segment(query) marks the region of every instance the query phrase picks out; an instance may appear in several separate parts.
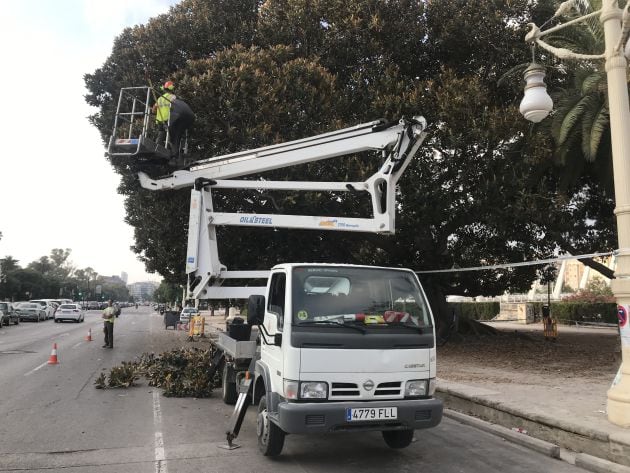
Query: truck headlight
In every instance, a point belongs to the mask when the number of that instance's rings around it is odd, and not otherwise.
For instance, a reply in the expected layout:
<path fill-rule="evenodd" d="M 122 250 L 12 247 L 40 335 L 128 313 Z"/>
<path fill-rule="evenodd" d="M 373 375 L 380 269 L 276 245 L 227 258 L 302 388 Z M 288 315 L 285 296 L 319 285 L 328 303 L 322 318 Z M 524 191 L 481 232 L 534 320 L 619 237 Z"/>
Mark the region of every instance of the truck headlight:
<path fill-rule="evenodd" d="M 298 398 L 298 381 L 286 379 L 283 380 L 284 394 L 286 399 L 290 399 L 295 400 Z"/>
<path fill-rule="evenodd" d="M 428 390 L 428 384 L 429 384 L 428 380 L 408 380 L 405 385 L 405 394 L 404 392 L 405 397 L 422 397 L 427 396 Z"/>
<path fill-rule="evenodd" d="M 300 399 L 327 399 L 328 389 L 328 384 L 325 382 L 315 382 L 310 381 L 306 382 L 300 382 Z"/>

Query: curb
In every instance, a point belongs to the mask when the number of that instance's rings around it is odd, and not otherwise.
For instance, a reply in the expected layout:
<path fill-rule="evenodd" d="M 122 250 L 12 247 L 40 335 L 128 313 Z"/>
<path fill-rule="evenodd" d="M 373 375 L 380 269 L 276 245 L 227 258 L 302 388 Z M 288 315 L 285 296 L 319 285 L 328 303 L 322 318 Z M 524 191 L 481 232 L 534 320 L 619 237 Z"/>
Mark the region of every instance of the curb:
<path fill-rule="evenodd" d="M 442 386 L 438 384 L 436 395 L 451 412 L 455 411 L 506 428 L 510 434 L 524 436 L 512 431 L 507 427 L 519 426 L 527 430 L 531 438 L 552 444 L 576 453 L 576 458 L 580 458 L 581 466 L 595 472 L 609 472 L 630 473 L 630 435 L 606 432 L 596 429 L 586 428 L 576 424 L 544 415 L 521 410 L 492 399 L 485 398 L 483 390 L 474 388 L 470 393 L 453 386 Z M 622 469 L 614 470 L 613 467 Z"/>
<path fill-rule="evenodd" d="M 509 441 L 536 451 L 550 457 L 560 459 L 560 447 L 554 444 L 531 437 L 526 434 L 515 432 L 507 428 L 487 422 L 483 420 L 454 411 L 450 409 L 444 409 L 443 413 L 445 416 L 462 423 L 501 437 Z M 630 473 L 630 468 L 629 470 L 622 473 Z"/>
<path fill-rule="evenodd" d="M 576 455 L 575 460 L 575 465 L 582 468 L 586 469 L 595 473 L 630 473 L 630 467 L 625 466 L 583 453 L 581 453 Z"/>

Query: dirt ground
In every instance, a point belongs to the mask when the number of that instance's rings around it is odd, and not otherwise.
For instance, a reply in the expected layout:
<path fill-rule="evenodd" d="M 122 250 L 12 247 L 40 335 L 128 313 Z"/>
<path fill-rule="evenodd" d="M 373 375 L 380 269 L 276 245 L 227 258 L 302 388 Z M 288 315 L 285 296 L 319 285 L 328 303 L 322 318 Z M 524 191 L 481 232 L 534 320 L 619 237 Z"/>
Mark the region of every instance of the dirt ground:
<path fill-rule="evenodd" d="M 438 377 L 457 382 L 479 382 L 537 384 L 548 382 L 557 385 L 562 379 L 574 381 L 578 378 L 590 381 L 611 381 L 620 365 L 621 357 L 619 336 L 615 329 L 583 328 L 560 326 L 558 339 L 554 342 L 545 340 L 542 331 L 542 324 L 523 325 L 494 323 L 490 324 L 499 330 L 499 336 L 468 336 L 464 341 L 450 341 L 445 345 L 438 348 Z"/>

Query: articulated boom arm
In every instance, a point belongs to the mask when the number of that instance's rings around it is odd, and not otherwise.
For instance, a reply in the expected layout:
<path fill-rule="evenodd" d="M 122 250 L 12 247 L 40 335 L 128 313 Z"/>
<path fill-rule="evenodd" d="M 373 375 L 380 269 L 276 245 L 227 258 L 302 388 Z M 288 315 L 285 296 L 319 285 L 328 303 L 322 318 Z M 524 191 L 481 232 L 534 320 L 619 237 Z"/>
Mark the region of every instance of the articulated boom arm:
<path fill-rule="evenodd" d="M 384 233 L 393 233 L 395 229 L 395 194 L 397 182 L 426 136 L 426 122 L 421 116 L 410 120 L 401 119 L 397 124 L 387 125 L 380 120 L 300 140 L 217 157 L 195 163 L 190 170 L 178 171 L 164 178 L 154 180 L 139 172 L 141 186 L 150 190 L 165 190 L 192 187 L 191 194 L 186 270 L 188 275 L 188 297 L 198 299 L 245 298 L 252 294 L 264 294 L 265 287 L 221 287 L 225 279 L 266 278 L 268 271 L 229 271 L 219 260 L 216 236 L 216 225 L 251 226 Z M 359 218 L 214 212 L 212 202 L 212 190 L 225 188 L 312 191 L 367 192 L 371 198 L 373 218 Z M 233 178 L 360 152 L 379 149 L 387 157 L 379 170 L 364 182 L 271 181 L 259 180 L 237 180 Z"/>

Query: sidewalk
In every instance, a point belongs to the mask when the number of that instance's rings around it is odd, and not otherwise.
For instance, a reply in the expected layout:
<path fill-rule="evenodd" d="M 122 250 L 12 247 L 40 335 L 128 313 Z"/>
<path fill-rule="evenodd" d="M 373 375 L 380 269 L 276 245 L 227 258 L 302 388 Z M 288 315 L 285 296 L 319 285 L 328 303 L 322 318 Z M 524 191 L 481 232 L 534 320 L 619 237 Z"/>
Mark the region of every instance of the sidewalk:
<path fill-rule="evenodd" d="M 490 338 L 472 347 L 466 347 L 467 342 L 438 349 L 438 380 L 437 395 L 444 400 L 446 408 L 468 414 L 511 429 L 520 429 L 532 437 L 547 441 L 573 452 L 584 453 L 630 467 L 630 429 L 623 429 L 608 422 L 606 415 L 606 395 L 619 364 L 614 354 L 618 337 L 616 329 L 560 327 L 558 341 L 554 344 L 543 340 L 541 325 L 500 324 L 491 324 L 512 339 L 500 340 L 497 347 Z M 597 471 L 612 471 L 609 467 Z"/>

